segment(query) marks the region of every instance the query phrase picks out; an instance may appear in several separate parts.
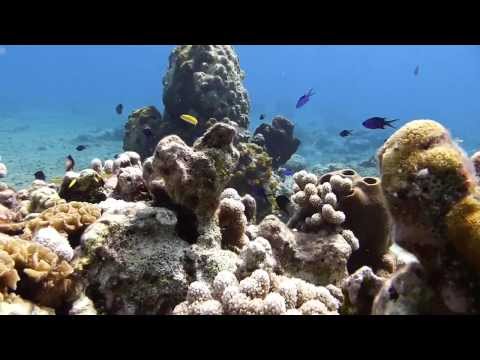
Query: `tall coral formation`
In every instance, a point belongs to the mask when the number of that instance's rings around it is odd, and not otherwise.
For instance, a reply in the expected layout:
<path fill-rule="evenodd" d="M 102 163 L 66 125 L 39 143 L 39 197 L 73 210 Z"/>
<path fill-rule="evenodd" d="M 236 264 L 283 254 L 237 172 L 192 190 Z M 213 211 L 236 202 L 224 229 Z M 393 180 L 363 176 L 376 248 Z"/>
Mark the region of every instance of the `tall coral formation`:
<path fill-rule="evenodd" d="M 221 119 L 228 118 L 235 122 L 242 128 L 248 128 L 249 121 L 248 117 L 250 106 L 247 92 L 242 83 L 244 74 L 240 67 L 238 57 L 231 45 L 180 45 L 175 48 L 169 58 L 169 68 L 163 79 L 164 90 L 163 95 L 163 100 L 165 107 L 164 117 L 165 125 L 162 131 L 163 136 L 173 134 L 179 135 L 189 145 L 208 128 L 207 120 L 211 118 Z M 180 119 L 181 114 L 187 114 L 195 116 L 198 120 L 198 124 L 194 126 Z"/>
<path fill-rule="evenodd" d="M 219 223 L 222 233 L 222 247 L 239 250 L 249 242 L 248 238 L 245 234 L 248 221 L 245 212 L 245 207 L 238 193 L 233 189 L 229 188 L 222 192 L 221 199 L 218 210 L 218 215 Z"/>
<path fill-rule="evenodd" d="M 135 111 L 128 117 L 128 121 L 125 125 L 125 129 L 123 141 L 123 147 L 124 151 L 133 151 L 139 153 L 142 159 L 145 159 L 153 153 L 155 146 L 161 137 L 162 116 L 158 110 L 153 106 L 148 106 Z M 151 131 L 151 135 L 147 134 Z"/>
<path fill-rule="evenodd" d="M 273 167 L 276 168 L 286 163 L 297 150 L 300 144 L 300 140 L 293 135 L 294 125 L 288 119 L 278 116 L 272 119 L 272 125 L 264 123 L 262 124 L 255 130 L 254 135 L 262 134 L 267 151 L 273 160 Z"/>
<path fill-rule="evenodd" d="M 478 274 L 480 268 L 480 201 L 474 167 L 470 160 L 451 138 L 447 130 L 437 122 L 430 120 L 416 120 L 407 124 L 395 132 L 386 142 L 378 152 L 379 164 L 382 176 L 382 187 L 393 222 L 393 232 L 395 241 L 418 258 L 425 270 L 428 281 L 449 310 L 456 313 L 475 312 L 480 309 L 474 293 L 480 289 Z"/>
<path fill-rule="evenodd" d="M 219 233 L 218 226 L 215 226 L 215 213 L 219 205 L 221 193 L 230 179 L 231 174 L 239 159 L 239 154 L 232 143 L 235 133 L 235 129 L 227 124 L 217 123 L 207 130 L 203 136 L 196 141 L 193 147 L 189 147 L 182 139 L 175 135 L 165 137 L 158 143 L 152 160 L 147 160 L 144 166 L 144 176 L 147 186 L 153 197 L 158 199 L 166 194 L 176 204 L 191 210 L 195 215 L 198 222 L 198 231 L 202 241 L 204 240 L 211 245 L 220 244 L 219 237 L 213 233 Z"/>

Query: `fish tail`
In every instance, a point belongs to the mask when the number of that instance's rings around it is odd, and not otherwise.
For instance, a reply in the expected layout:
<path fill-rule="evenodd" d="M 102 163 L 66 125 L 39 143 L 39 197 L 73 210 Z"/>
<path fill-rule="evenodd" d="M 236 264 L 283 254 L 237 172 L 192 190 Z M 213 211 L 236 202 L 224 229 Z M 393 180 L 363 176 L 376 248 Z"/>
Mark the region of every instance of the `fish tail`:
<path fill-rule="evenodd" d="M 396 127 L 391 124 L 392 123 L 401 119 L 394 119 L 392 120 L 387 120 L 385 121 L 385 125 L 386 125 L 392 128 L 397 129 Z"/>

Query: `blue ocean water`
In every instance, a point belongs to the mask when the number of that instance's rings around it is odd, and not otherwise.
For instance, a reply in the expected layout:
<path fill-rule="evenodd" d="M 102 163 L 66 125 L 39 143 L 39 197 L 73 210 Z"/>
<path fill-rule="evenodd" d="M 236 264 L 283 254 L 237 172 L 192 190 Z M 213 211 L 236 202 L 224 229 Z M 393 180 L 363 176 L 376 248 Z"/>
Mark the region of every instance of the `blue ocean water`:
<path fill-rule="evenodd" d="M 429 118 L 439 121 L 451 130 L 453 136 L 464 140 L 461 144 L 469 153 L 480 148 L 476 132 L 480 118 L 480 46 L 248 46 L 234 46 L 239 56 L 241 67 L 246 72 L 245 84 L 251 99 L 251 123 L 252 131 L 260 122 L 260 114 L 265 114 L 268 120 L 277 115 L 284 115 L 295 123 L 297 135 L 303 142 L 298 152 L 311 162 L 348 162 L 348 152 L 358 151 L 365 160 L 377 149 L 345 146 L 345 153 L 322 151 L 318 143 L 338 145 L 344 142 L 375 138 L 380 145 L 394 130 L 366 130 L 361 125 L 364 120 L 373 116 L 382 116 L 399 119 L 398 126 L 412 119 Z M 31 182 L 34 172 L 42 168 L 48 176 L 63 176 L 64 157 L 71 153 L 77 161 L 79 168 L 87 167 L 93 157 L 108 158 L 121 151 L 121 141 L 106 141 L 91 147 L 81 153 L 75 151 L 75 136 L 123 127 L 129 113 L 143 106 L 154 105 L 162 112 L 162 78 L 167 68 L 169 55 L 174 46 L 0 46 L 0 156 L 9 169 L 6 182 L 20 187 Z M 299 109 L 295 108 L 296 100 L 312 87 L 316 93 L 305 106 Z M 354 140 L 339 138 L 338 133 L 344 129 L 354 129 Z M 118 103 L 124 104 L 125 108 L 121 117 L 113 110 Z M 414 68 L 419 65 L 419 76 L 414 76 Z"/>

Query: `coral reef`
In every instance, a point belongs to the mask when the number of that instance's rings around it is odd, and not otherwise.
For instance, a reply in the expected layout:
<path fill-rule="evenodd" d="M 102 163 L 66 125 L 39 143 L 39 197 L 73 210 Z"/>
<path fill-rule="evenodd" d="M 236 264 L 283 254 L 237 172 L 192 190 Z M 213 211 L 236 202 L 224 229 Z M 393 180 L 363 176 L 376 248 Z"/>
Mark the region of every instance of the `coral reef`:
<path fill-rule="evenodd" d="M 13 210 L 18 207 L 18 203 L 17 194 L 15 190 L 7 185 L 8 184 L 2 183 L 0 181 L 0 204 L 6 207 L 11 210 Z"/>
<path fill-rule="evenodd" d="M 68 261 L 72 260 L 74 255 L 74 251 L 70 244 L 65 236 L 60 234 L 55 228 L 51 227 L 46 227 L 38 230 L 33 237 L 32 241 L 41 245 L 49 249 L 62 259 Z"/>
<path fill-rule="evenodd" d="M 352 232 L 346 230 L 330 231 L 323 229 L 315 233 L 307 233 L 300 231 L 293 231 L 289 228 L 274 215 L 268 215 L 258 226 L 258 236 L 265 238 L 269 241 L 273 250 L 273 254 L 278 264 L 279 271 L 300 278 L 318 285 L 338 284 L 348 276 L 347 262 L 353 250 L 358 249 L 358 241 Z"/>
<path fill-rule="evenodd" d="M 74 293 L 73 281 L 69 278 L 74 270 L 65 260 L 61 260 L 56 254 L 49 249 L 39 244 L 2 234 L 0 234 L 0 248 L 1 264 L 0 266 L 1 292 L 3 296 L 7 295 L 8 288 L 25 299 L 33 301 L 36 305 L 58 308 L 62 306 Z"/>
<path fill-rule="evenodd" d="M 277 168 L 281 165 L 285 164 L 297 150 L 300 144 L 300 140 L 293 135 L 294 125 L 288 119 L 278 116 L 272 119 L 272 125 L 264 123 L 262 124 L 255 130 L 254 135 L 261 134 L 265 140 L 265 146 L 269 155 L 272 157 L 273 163 L 273 167 Z"/>
<path fill-rule="evenodd" d="M 59 192 L 60 197 L 68 201 L 83 201 L 93 203 L 97 203 L 106 199 L 106 196 L 104 188 L 104 180 L 94 169 L 86 169 L 78 173 L 71 171 L 67 172 L 61 185 Z"/>
<path fill-rule="evenodd" d="M 148 106 L 135 111 L 128 117 L 128 121 L 125 125 L 125 129 L 123 141 L 123 149 L 126 151 L 132 151 L 137 152 L 143 160 L 150 156 L 151 156 L 157 143 L 160 139 L 162 135 L 162 117 L 159 111 L 153 106 Z"/>
<path fill-rule="evenodd" d="M 165 106 L 164 117 L 164 127 L 162 131 L 162 136 L 173 134 L 178 135 L 189 145 L 208 128 L 207 120 L 211 118 L 221 119 L 228 118 L 235 122 L 244 129 L 248 128 L 249 122 L 248 115 L 250 106 L 247 92 L 242 83 L 245 74 L 240 68 L 238 58 L 233 48 L 228 45 L 180 45 L 175 48 L 169 58 L 169 67 L 163 79 L 163 102 Z M 198 124 L 194 126 L 180 119 L 181 114 L 187 114 L 195 116 L 198 120 Z"/>
<path fill-rule="evenodd" d="M 341 312 L 344 314 L 348 314 L 369 315 L 372 311 L 372 305 L 376 296 L 384 284 L 387 279 L 377 276 L 368 266 L 363 266 L 356 271 L 347 278 L 342 281 L 341 287 L 344 294 L 345 302 Z"/>
<path fill-rule="evenodd" d="M 322 184 L 328 181 L 331 185 L 336 195 L 338 209 L 345 213 L 345 221 L 343 226 L 352 231 L 359 240 L 359 249 L 353 252 L 348 264 L 348 269 L 351 274 L 363 266 L 369 266 L 374 272 L 387 274 L 395 271 L 395 259 L 388 251 L 392 241 L 389 236 L 390 224 L 389 218 L 381 188 L 381 182 L 379 178 L 373 177 L 362 177 L 352 169 L 345 169 L 325 174 L 319 178 L 319 183 Z M 371 225 L 374 220 L 374 226 Z"/>
<path fill-rule="evenodd" d="M 0 315 L 55 315 L 54 309 L 46 307 L 39 306 L 30 301 L 23 299 L 19 296 L 12 293 L 2 297 L 4 298 L 0 302 Z"/>
<path fill-rule="evenodd" d="M 101 216 L 101 210 L 96 206 L 92 204 L 84 202 L 71 202 L 67 203 L 61 204 L 52 207 L 44 211 L 37 217 L 26 222 L 23 237 L 30 240 L 39 229 L 51 226 L 61 234 L 66 234 L 69 238 L 69 240 L 75 244 L 77 237 L 83 232 L 86 227 L 96 221 Z"/>
<path fill-rule="evenodd" d="M 440 124 L 432 120 L 416 120 L 408 123 L 394 133 L 378 151 L 378 157 L 383 189 L 388 209 L 393 219 L 393 230 L 394 241 L 417 257 L 425 271 L 426 283 L 433 288 L 437 296 L 452 313 L 475 313 L 479 312 L 478 293 L 480 282 L 478 275 L 480 267 L 480 204 L 477 180 L 472 162 L 451 138 L 447 130 Z"/>
<path fill-rule="evenodd" d="M 113 314 L 162 314 L 170 312 L 174 305 L 185 297 L 189 281 L 183 266 L 184 252 L 189 245 L 175 234 L 176 217 L 174 213 L 164 208 L 152 208 L 141 202 L 130 203 L 119 200 L 110 199 L 99 205 L 108 210 L 97 221 L 87 228 L 81 238 L 81 249 L 77 267 L 81 268 L 87 280 L 86 293 L 94 302 L 97 309 Z"/>
<path fill-rule="evenodd" d="M 222 235 L 222 248 L 228 248 L 238 251 L 249 242 L 249 240 L 245 233 L 248 222 L 245 212 L 245 207 L 240 197 L 234 189 L 228 188 L 222 192 L 218 210 L 218 217 Z"/>
<path fill-rule="evenodd" d="M 148 199 L 148 192 L 144 183 L 143 176 L 143 172 L 141 168 L 137 166 L 128 166 L 130 167 L 120 168 L 116 176 L 117 178 L 117 184 L 115 188 L 113 193 L 113 197 L 124 200 L 129 201 L 137 201 L 144 200 Z"/>
<path fill-rule="evenodd" d="M 198 241 L 213 245 L 220 245 L 220 232 L 214 215 L 219 205 L 221 193 L 230 179 L 233 170 L 238 162 L 239 154 L 232 144 L 235 133 L 235 129 L 227 124 L 217 123 L 207 130 L 204 135 L 195 142 L 193 147 L 189 147 L 182 139 L 175 135 L 165 137 L 158 143 L 153 158 L 144 164 L 144 178 L 149 191 L 158 202 L 167 195 L 176 204 L 191 211 L 195 216 L 198 223 L 197 229 L 199 236 Z"/>
<path fill-rule="evenodd" d="M 476 151 L 471 157 L 471 160 L 473 163 L 475 170 L 476 176 L 479 177 L 480 177 L 480 151 Z"/>
<path fill-rule="evenodd" d="M 446 313 L 444 306 L 436 301 L 434 292 L 427 283 L 424 272 L 420 264 L 412 262 L 397 272 L 389 279 L 385 281 L 381 289 L 376 296 L 373 303 L 372 312 L 373 315 L 413 315 Z"/>
<path fill-rule="evenodd" d="M 260 220 L 273 211 L 275 200 L 273 194 L 278 185 L 278 181 L 272 175 L 272 158 L 259 146 L 252 143 L 240 143 L 236 146 L 240 154 L 239 161 L 227 186 L 236 189 L 241 195 L 248 194 L 255 199 L 257 206 L 257 219 Z"/>
<path fill-rule="evenodd" d="M 251 275 L 240 280 L 231 272 L 223 271 L 216 276 L 211 286 L 205 282 L 197 281 L 191 283 L 188 288 L 187 300 L 177 305 L 173 311 L 174 315 L 220 315 L 224 314 L 233 315 L 331 315 L 338 314 L 339 300 L 332 295 L 327 287 L 316 286 L 299 279 L 276 275 L 257 268 Z"/>

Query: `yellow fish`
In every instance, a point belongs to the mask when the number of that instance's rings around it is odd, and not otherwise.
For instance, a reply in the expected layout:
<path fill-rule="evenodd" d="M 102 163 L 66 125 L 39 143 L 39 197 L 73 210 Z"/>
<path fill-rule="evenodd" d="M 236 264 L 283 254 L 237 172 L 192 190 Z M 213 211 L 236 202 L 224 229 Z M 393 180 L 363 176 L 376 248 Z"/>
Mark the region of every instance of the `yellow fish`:
<path fill-rule="evenodd" d="M 194 116 L 186 114 L 182 114 L 180 117 L 181 119 L 194 125 L 196 125 L 198 124 L 198 120 Z"/>
<path fill-rule="evenodd" d="M 68 187 L 70 189 L 71 188 L 76 184 L 77 180 L 78 179 L 73 179 L 70 183 Z"/>

